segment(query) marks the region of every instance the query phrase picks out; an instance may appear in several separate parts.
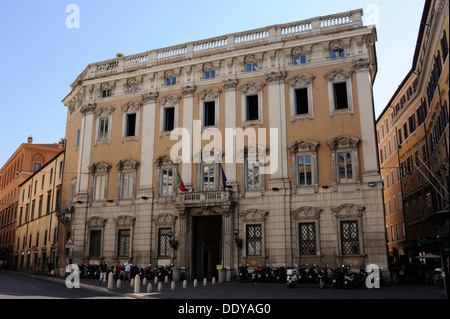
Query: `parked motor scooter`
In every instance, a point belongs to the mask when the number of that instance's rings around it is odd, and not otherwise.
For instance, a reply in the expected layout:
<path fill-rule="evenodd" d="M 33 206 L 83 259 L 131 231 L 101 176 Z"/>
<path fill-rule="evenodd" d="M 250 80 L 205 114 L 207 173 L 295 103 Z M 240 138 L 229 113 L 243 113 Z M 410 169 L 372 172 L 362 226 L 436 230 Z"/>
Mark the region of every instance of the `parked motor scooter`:
<path fill-rule="evenodd" d="M 261 282 L 263 279 L 263 270 L 261 266 L 258 266 L 252 273 L 252 281 L 255 282 Z"/>
<path fill-rule="evenodd" d="M 332 287 L 335 288 L 342 288 L 344 283 L 344 277 L 346 274 L 348 270 L 348 268 L 344 266 L 341 267 L 332 269 L 333 274 L 332 278 Z"/>
<path fill-rule="evenodd" d="M 321 289 L 325 288 L 327 284 L 331 284 L 332 282 L 329 277 L 328 274 L 328 268 L 326 267 L 320 267 L 320 265 L 317 269 L 318 283 L 320 289 Z"/>
<path fill-rule="evenodd" d="M 297 283 L 298 278 L 297 277 L 297 270 L 294 268 L 288 268 L 286 272 L 287 278 L 287 284 L 289 288 L 295 288 Z"/>
<path fill-rule="evenodd" d="M 297 278 L 299 283 L 305 283 L 307 279 L 307 272 L 305 267 L 296 267 L 297 271 Z"/>
<path fill-rule="evenodd" d="M 311 283 L 315 283 L 317 280 L 317 274 L 315 270 L 316 266 L 315 264 L 314 266 L 308 269 L 306 276 L 306 282 Z"/>
<path fill-rule="evenodd" d="M 249 278 L 248 268 L 248 264 L 247 266 L 239 266 L 239 273 L 238 278 L 241 283 L 244 282 L 248 282 Z"/>
<path fill-rule="evenodd" d="M 366 276 L 366 271 L 364 267 L 361 267 L 360 272 L 355 272 L 349 268 L 344 277 L 343 289 L 351 289 L 360 288 L 365 284 Z"/>

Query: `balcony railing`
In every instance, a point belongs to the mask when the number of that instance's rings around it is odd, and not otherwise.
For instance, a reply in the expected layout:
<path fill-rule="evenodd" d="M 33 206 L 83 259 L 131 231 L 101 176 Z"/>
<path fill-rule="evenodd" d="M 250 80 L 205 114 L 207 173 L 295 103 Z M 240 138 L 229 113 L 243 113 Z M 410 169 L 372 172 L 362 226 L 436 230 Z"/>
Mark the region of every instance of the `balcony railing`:
<path fill-rule="evenodd" d="M 206 205 L 218 205 L 227 203 L 231 201 L 231 192 L 228 190 L 223 191 L 219 190 L 217 191 L 193 192 L 189 192 L 181 193 L 177 195 L 177 204 L 189 206 Z"/>
<path fill-rule="evenodd" d="M 330 32 L 337 28 L 356 28 L 362 26 L 362 9 L 337 14 L 314 18 L 285 24 L 277 25 L 225 35 L 208 39 L 182 44 L 132 55 L 92 64 L 88 66 L 88 76 L 92 78 L 110 73 L 119 73 L 130 68 L 144 68 L 166 63 L 176 60 L 190 59 L 197 56 L 201 56 L 217 50 L 230 51 L 244 47 L 249 47 L 263 43 L 271 43 L 280 42 L 290 37 L 316 35 L 323 33 Z"/>

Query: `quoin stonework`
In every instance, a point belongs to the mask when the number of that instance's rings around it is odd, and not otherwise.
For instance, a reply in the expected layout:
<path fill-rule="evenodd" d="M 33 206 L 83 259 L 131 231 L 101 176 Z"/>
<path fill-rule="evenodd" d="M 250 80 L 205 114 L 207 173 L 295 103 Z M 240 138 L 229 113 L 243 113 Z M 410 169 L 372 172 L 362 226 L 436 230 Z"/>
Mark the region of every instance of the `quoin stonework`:
<path fill-rule="evenodd" d="M 362 25 L 362 9 L 348 12 L 225 35 L 90 64 L 75 80 L 63 102 L 67 109 L 66 152 L 62 203 L 72 214 L 70 233 L 75 245 L 68 253 L 72 263 L 99 263 L 104 259 L 109 264 L 130 259 L 140 267 L 172 264 L 189 278 L 217 277 L 217 265 L 223 265 L 229 279 L 240 266 L 312 264 L 333 265 L 376 265 L 387 268 L 386 240 L 381 177 L 379 172 L 372 87 L 377 71 L 375 44 L 377 40 L 375 27 Z M 180 152 L 171 152 L 180 140 L 171 139 L 171 133 L 178 128 L 186 130 L 188 140 Z M 255 133 L 239 144 L 236 136 L 226 141 L 227 129 Z M 263 175 L 263 169 L 274 163 L 277 169 Z M 214 139 L 223 147 L 207 148 Z M 210 136 L 209 141 L 195 136 Z M 227 155 L 227 146 L 235 153 Z M 187 151 L 189 160 L 181 160 Z"/>

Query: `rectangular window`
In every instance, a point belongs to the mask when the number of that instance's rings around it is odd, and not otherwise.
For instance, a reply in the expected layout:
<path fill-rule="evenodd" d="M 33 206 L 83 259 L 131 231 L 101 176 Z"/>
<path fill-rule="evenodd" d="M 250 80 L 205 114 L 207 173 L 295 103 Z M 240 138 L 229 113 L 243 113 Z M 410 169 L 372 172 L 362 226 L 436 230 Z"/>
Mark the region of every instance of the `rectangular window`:
<path fill-rule="evenodd" d="M 293 56 L 292 61 L 293 65 L 305 64 L 306 62 L 306 55 L 302 55 L 300 56 Z"/>
<path fill-rule="evenodd" d="M 122 174 L 121 189 L 121 199 L 132 198 L 134 195 L 135 176 L 135 172 L 123 172 Z"/>
<path fill-rule="evenodd" d="M 257 71 L 258 69 L 258 63 L 256 62 L 252 63 L 250 63 L 246 64 L 246 72 L 250 72 Z"/>
<path fill-rule="evenodd" d="M 309 186 L 313 185 L 312 184 L 312 165 L 311 156 L 299 156 L 298 159 L 298 187 Z"/>
<path fill-rule="evenodd" d="M 299 244 L 300 250 L 300 256 L 305 255 L 316 255 L 316 238 L 315 223 L 300 223 L 299 226 L 300 246 Z"/>
<path fill-rule="evenodd" d="M 163 257 L 170 257 L 171 255 L 171 248 L 169 242 L 170 239 L 169 234 L 171 230 L 170 228 L 160 228 L 159 231 L 158 236 L 158 240 L 159 244 L 158 245 L 158 256 Z"/>
<path fill-rule="evenodd" d="M 215 124 L 215 101 L 211 101 L 207 102 L 204 102 L 204 126 L 214 126 Z"/>
<path fill-rule="evenodd" d="M 76 131 L 75 144 L 75 148 L 78 148 L 80 144 L 80 129 L 79 127 Z"/>
<path fill-rule="evenodd" d="M 338 49 L 336 50 L 331 50 L 330 53 L 330 58 L 333 59 L 343 58 L 345 57 L 345 53 L 344 49 Z"/>
<path fill-rule="evenodd" d="M 403 125 L 403 129 L 404 137 L 405 141 L 407 139 L 409 135 L 408 130 L 408 125 L 406 121 Z"/>
<path fill-rule="evenodd" d="M 295 89 L 295 105 L 296 103 L 295 114 L 298 115 L 307 114 L 309 113 L 308 100 L 308 92 L 307 88 L 301 88 L 299 89 Z"/>
<path fill-rule="evenodd" d="M 129 113 L 131 114 L 126 114 L 126 120 L 125 137 L 137 136 L 136 135 L 136 122 L 137 118 L 136 117 L 136 113 Z"/>
<path fill-rule="evenodd" d="M 409 116 L 409 127 L 410 133 L 413 133 L 416 129 L 416 125 L 415 114 L 412 114 L 410 118 Z"/>
<path fill-rule="evenodd" d="M 104 98 L 111 97 L 112 93 L 111 89 L 105 89 L 107 90 L 102 90 L 102 97 Z"/>
<path fill-rule="evenodd" d="M 250 96 L 246 96 L 246 111 L 247 111 L 246 115 L 247 115 L 246 119 L 247 121 L 258 120 L 259 118 L 258 98 L 258 95 L 248 95 Z"/>
<path fill-rule="evenodd" d="M 259 172 L 260 168 L 260 164 L 259 161 L 250 162 L 248 161 L 246 162 L 247 172 L 247 189 L 250 190 L 259 189 L 260 187 L 260 176 Z"/>
<path fill-rule="evenodd" d="M 92 257 L 100 257 L 101 251 L 101 235 L 102 231 L 100 230 L 92 230 L 90 231 L 89 248 L 89 256 Z"/>
<path fill-rule="evenodd" d="M 358 225 L 356 221 L 341 221 L 340 225 L 341 227 L 341 235 L 342 255 L 350 255 L 359 254 L 360 251 L 359 242 Z"/>
<path fill-rule="evenodd" d="M 94 178 L 94 201 L 102 200 L 106 199 L 106 185 L 107 175 L 95 175 Z"/>
<path fill-rule="evenodd" d="M 215 70 L 207 70 L 209 71 L 204 71 L 204 79 L 216 78 L 215 77 Z"/>
<path fill-rule="evenodd" d="M 335 110 L 345 109 L 349 109 L 347 90 L 347 86 L 346 82 L 342 82 L 340 83 L 333 83 L 334 100 Z"/>
<path fill-rule="evenodd" d="M 109 122 L 109 118 L 105 117 L 101 117 L 103 118 L 99 118 L 99 125 L 98 136 L 98 140 L 107 140 L 108 136 L 108 130 Z"/>
<path fill-rule="evenodd" d="M 246 225 L 246 230 L 247 256 L 261 256 L 262 254 L 262 229 L 261 225 Z"/>
<path fill-rule="evenodd" d="M 165 83 L 167 86 L 174 85 L 177 83 L 177 78 L 175 77 L 169 77 L 165 79 Z"/>
<path fill-rule="evenodd" d="M 166 107 L 168 108 L 164 108 L 164 126 L 163 128 L 165 132 L 171 131 L 174 130 L 175 114 L 175 107 Z"/>
<path fill-rule="evenodd" d="M 131 233 L 130 229 L 122 229 L 118 231 L 118 247 L 117 252 L 118 250 L 118 257 L 128 257 L 130 254 L 130 235 Z"/>
<path fill-rule="evenodd" d="M 215 166 L 213 165 L 204 165 L 202 168 L 202 187 L 203 191 L 210 191 L 215 190 Z"/>
<path fill-rule="evenodd" d="M 173 195 L 173 169 L 162 169 L 161 172 L 161 194 L 162 196 L 166 196 Z"/>
<path fill-rule="evenodd" d="M 338 174 L 338 178 L 337 179 L 339 184 L 348 183 L 352 183 L 353 181 L 353 172 L 352 161 L 352 157 L 350 152 L 346 152 L 344 153 L 337 153 Z"/>

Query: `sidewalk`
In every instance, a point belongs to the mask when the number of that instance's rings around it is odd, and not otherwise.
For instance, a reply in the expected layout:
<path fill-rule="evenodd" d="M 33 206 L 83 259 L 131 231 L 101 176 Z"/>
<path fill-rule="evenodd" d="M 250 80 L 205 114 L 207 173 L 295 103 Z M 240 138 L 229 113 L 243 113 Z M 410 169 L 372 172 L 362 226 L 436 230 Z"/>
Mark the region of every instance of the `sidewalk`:
<path fill-rule="evenodd" d="M 228 282 L 212 284 L 210 280 L 204 286 L 202 281 L 198 281 L 196 288 L 193 282 L 187 282 L 187 287 L 183 288 L 183 282 L 175 282 L 175 290 L 171 289 L 172 282 L 161 282 L 162 290 L 158 292 L 158 285 L 152 280 L 148 280 L 146 286 L 140 279 L 140 291 L 136 295 L 135 288 L 127 281 L 121 282 L 121 286 L 117 288 L 117 281 L 114 280 L 113 288 L 108 289 L 108 283 L 99 285 L 99 279 L 80 279 L 80 287 L 117 295 L 125 296 L 137 299 L 182 299 L 186 300 L 203 299 L 245 299 L 249 300 L 254 299 L 270 300 L 279 299 L 403 299 L 444 300 L 444 294 L 442 289 L 432 284 L 426 284 L 421 278 L 413 277 L 407 277 L 404 283 L 397 285 L 383 286 L 379 289 L 371 289 L 363 288 L 355 290 L 332 289 L 332 288 L 319 289 L 317 284 L 298 284 L 296 289 L 288 289 L 284 283 L 250 283 Z M 11 272 L 19 275 L 37 277 L 47 280 L 52 280 L 65 284 L 65 278 L 46 274 L 36 274 L 20 272 Z M 152 292 L 147 292 L 148 284 L 151 284 Z"/>

